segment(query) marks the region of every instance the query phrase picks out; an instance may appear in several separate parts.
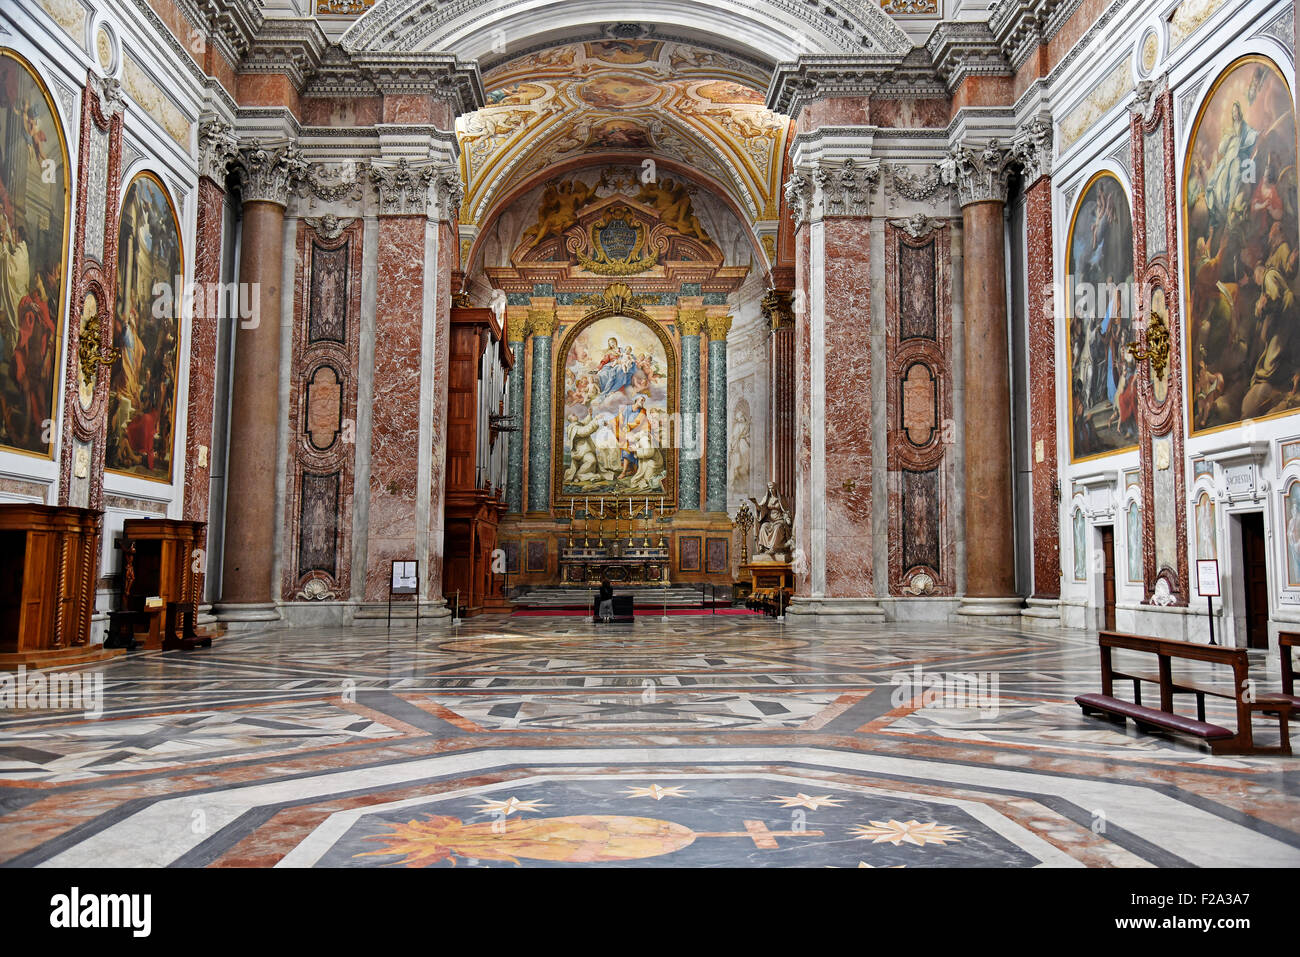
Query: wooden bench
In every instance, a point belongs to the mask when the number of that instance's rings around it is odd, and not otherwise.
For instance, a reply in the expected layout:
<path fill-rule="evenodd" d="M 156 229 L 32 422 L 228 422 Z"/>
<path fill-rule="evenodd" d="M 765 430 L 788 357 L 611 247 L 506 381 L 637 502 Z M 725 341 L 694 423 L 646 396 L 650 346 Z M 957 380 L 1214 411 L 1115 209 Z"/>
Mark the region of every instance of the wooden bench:
<path fill-rule="evenodd" d="M 1288 723 L 1295 703 L 1279 695 L 1249 695 L 1249 662 L 1246 650 L 1104 631 L 1099 633 L 1102 693 L 1076 696 L 1075 700 L 1085 714 L 1100 714 L 1114 720 L 1132 719 L 1140 730 L 1161 729 L 1191 735 L 1206 741 L 1214 754 L 1291 753 Z M 1231 667 L 1233 678 L 1231 686 L 1177 678 L 1171 672 L 1173 659 L 1199 661 Z M 1237 717 L 1237 732 L 1205 721 L 1204 698 L 1206 694 L 1235 701 Z M 1276 747 L 1257 746 L 1253 739 L 1252 718 L 1255 711 L 1279 717 L 1280 745 Z M 1112 651 L 1116 649 L 1152 654 L 1157 658 L 1158 672 L 1122 671 L 1113 666 Z M 1198 714 L 1196 719 L 1174 712 L 1174 699 L 1177 694 L 1196 694 Z M 1158 685 L 1160 700 L 1159 709 L 1142 705 L 1141 685 L 1144 681 Z M 1130 702 L 1114 697 L 1114 679 L 1133 681 L 1134 701 Z"/>
<path fill-rule="evenodd" d="M 760 611 L 773 617 L 783 614 L 788 607 L 793 593 L 791 588 L 769 587 L 759 587 L 754 590 L 744 603 L 746 608 L 756 611 Z"/>
<path fill-rule="evenodd" d="M 1292 655 L 1292 648 L 1300 647 L 1300 633 L 1280 632 L 1278 636 L 1279 651 L 1281 662 L 1282 697 L 1288 699 L 1295 709 L 1300 709 L 1300 698 L 1295 695 L 1295 676 Z M 1295 717 L 1294 711 L 1292 717 Z"/>

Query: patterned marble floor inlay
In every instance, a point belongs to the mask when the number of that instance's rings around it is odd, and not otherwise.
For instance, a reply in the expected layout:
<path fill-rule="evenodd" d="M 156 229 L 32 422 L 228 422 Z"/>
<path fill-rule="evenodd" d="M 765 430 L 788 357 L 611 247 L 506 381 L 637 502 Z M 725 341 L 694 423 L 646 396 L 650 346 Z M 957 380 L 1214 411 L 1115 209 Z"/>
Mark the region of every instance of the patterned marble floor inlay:
<path fill-rule="evenodd" d="M 143 652 L 75 670 L 103 676 L 102 714 L 43 710 L 0 711 L 0 862 L 7 866 L 416 867 L 850 867 L 854 868 L 1300 866 L 1300 800 L 1292 783 L 1300 758 L 1214 756 L 1188 740 L 1138 732 L 1082 716 L 1072 697 L 1098 688 L 1096 638 L 929 624 L 785 627 L 768 619 L 702 616 L 686 625 L 651 618 L 614 629 L 571 619 L 476 619 L 455 628 L 295 628 L 232 635 L 196 652 Z M 977 681 L 980 699 L 926 698 L 923 676 Z M 1252 652 L 1252 670 L 1263 691 L 1278 689 L 1276 658 Z M 1276 721 L 1258 720 L 1257 738 L 1276 741 Z M 1208 719 L 1232 726 L 1235 717 L 1212 702 Z M 1191 667 L 1187 677 L 1212 678 L 1211 669 Z"/>

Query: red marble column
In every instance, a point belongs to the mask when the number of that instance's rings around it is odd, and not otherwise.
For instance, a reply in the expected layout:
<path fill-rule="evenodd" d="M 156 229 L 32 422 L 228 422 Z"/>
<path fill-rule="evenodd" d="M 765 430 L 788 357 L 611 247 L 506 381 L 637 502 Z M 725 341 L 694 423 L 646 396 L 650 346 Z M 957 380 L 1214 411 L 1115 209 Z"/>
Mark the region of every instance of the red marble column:
<path fill-rule="evenodd" d="M 436 276 L 432 277 L 435 293 L 435 334 L 431 389 L 433 401 L 431 415 L 431 477 L 429 507 L 430 522 L 429 541 L 429 575 L 426 595 L 429 600 L 436 602 L 442 599 L 444 545 L 445 467 L 447 432 L 451 289 L 450 278 L 455 262 L 457 240 L 454 225 L 446 220 L 437 224 L 437 241 Z"/>
<path fill-rule="evenodd" d="M 1004 237 L 1004 202 L 995 199 L 972 202 L 963 206 L 964 253 L 963 258 L 966 399 L 964 436 L 966 464 L 966 595 L 972 598 L 1007 598 L 1015 595 L 1009 369 Z"/>
<path fill-rule="evenodd" d="M 365 599 L 372 602 L 387 600 L 392 560 L 416 560 L 418 462 L 425 255 L 426 214 L 387 216 L 379 218 L 374 364 L 371 431 L 367 565 L 365 573 Z"/>
<path fill-rule="evenodd" d="M 1033 535 L 1033 597 L 1053 600 L 1060 595 L 1060 543 L 1058 495 L 1055 347 L 1055 307 L 1053 283 L 1051 177 L 1041 176 L 1026 191 L 1028 323 L 1031 488 Z"/>
<path fill-rule="evenodd" d="M 825 409 L 824 413 L 826 514 L 825 594 L 828 598 L 873 596 L 872 503 L 870 220 L 865 217 L 825 218 L 824 222 L 824 299 Z"/>
<path fill-rule="evenodd" d="M 194 281 L 197 292 L 191 321 L 183 511 L 184 520 L 207 523 L 209 510 L 211 449 L 214 412 L 217 339 L 220 310 L 214 296 L 205 293 L 220 284 L 224 188 L 204 175 L 198 185 Z M 200 561 L 195 593 L 204 598 L 206 561 Z M 206 529 L 197 547 L 206 550 Z"/>
<path fill-rule="evenodd" d="M 257 284 L 258 314 L 256 324 L 239 323 L 235 340 L 228 471 L 228 493 L 223 572 L 222 605 L 271 605 L 278 591 L 273 582 L 277 443 L 279 424 L 280 306 L 283 258 L 282 254 L 284 206 L 274 201 L 258 200 L 244 202 L 241 246 L 240 283 Z M 222 609 L 231 617 L 279 617 L 274 610 L 252 615 Z"/>

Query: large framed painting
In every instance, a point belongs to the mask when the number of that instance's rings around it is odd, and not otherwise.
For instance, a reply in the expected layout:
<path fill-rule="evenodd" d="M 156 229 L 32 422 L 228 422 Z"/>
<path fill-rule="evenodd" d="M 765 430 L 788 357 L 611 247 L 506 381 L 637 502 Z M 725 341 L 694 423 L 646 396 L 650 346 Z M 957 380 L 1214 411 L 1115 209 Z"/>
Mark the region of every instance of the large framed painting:
<path fill-rule="evenodd" d="M 163 295 L 162 286 L 173 287 L 184 274 L 178 219 L 162 181 L 149 172 L 134 176 L 126 191 L 121 216 L 117 289 L 113 337 L 119 357 L 112 367 L 105 468 L 150 480 L 170 482 L 172 474 L 177 370 L 180 328 L 174 305 L 182 300 L 178 289 Z"/>
<path fill-rule="evenodd" d="M 557 361 L 557 395 L 555 405 L 554 484 L 557 502 L 597 496 L 661 497 L 670 505 L 675 488 L 675 442 L 681 426 L 677 419 L 677 375 L 675 350 L 665 331 L 651 320 L 628 316 L 594 316 L 576 324 L 564 338 Z"/>
<path fill-rule="evenodd" d="M 1300 311 L 1297 269 L 1300 251 L 1297 214 L 1296 131 L 1294 105 L 1287 80 L 1271 60 L 1254 54 L 1235 61 L 1215 80 L 1196 117 L 1184 162 L 1183 205 L 1188 313 L 1189 413 L 1193 434 L 1225 428 L 1245 420 L 1271 417 L 1300 409 Z"/>
<path fill-rule="evenodd" d="M 46 457 L 52 456 L 54 414 L 66 277 L 66 256 L 70 211 L 67 147 L 51 96 L 28 62 L 13 52 L 0 47 L 0 447 Z"/>
<path fill-rule="evenodd" d="M 1135 365 L 1126 348 L 1135 338 L 1133 326 L 1134 304 L 1133 233 L 1129 199 L 1118 177 L 1101 171 L 1086 183 L 1071 220 L 1066 253 L 1066 281 L 1071 414 L 1071 455 L 1074 462 L 1134 448 L 1137 442 L 1136 387 Z"/>

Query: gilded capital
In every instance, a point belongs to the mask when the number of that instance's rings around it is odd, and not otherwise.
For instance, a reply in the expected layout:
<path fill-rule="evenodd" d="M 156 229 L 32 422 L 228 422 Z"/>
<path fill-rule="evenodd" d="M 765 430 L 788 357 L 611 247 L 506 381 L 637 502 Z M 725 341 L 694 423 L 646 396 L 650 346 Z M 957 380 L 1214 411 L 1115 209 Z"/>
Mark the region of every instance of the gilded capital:
<path fill-rule="evenodd" d="M 695 309 L 679 309 L 678 320 L 682 336 L 699 336 L 707 318 L 706 311 L 702 308 Z"/>
<path fill-rule="evenodd" d="M 554 312 L 546 309 L 528 309 L 527 328 L 533 336 L 542 337 L 550 337 L 554 334 L 558 321 Z"/>
<path fill-rule="evenodd" d="M 794 325 L 794 316 L 791 292 L 773 289 L 766 292 L 760 303 L 763 314 L 770 324 L 770 328 L 775 331 L 782 328 L 786 328 Z"/>
<path fill-rule="evenodd" d="M 732 317 L 729 315 L 721 315 L 719 316 L 709 316 L 706 321 L 709 338 L 715 341 L 725 341 L 732 324 Z"/>
<path fill-rule="evenodd" d="M 506 317 L 507 342 L 522 342 L 526 339 L 529 329 L 528 317 L 523 314 L 515 313 Z"/>

